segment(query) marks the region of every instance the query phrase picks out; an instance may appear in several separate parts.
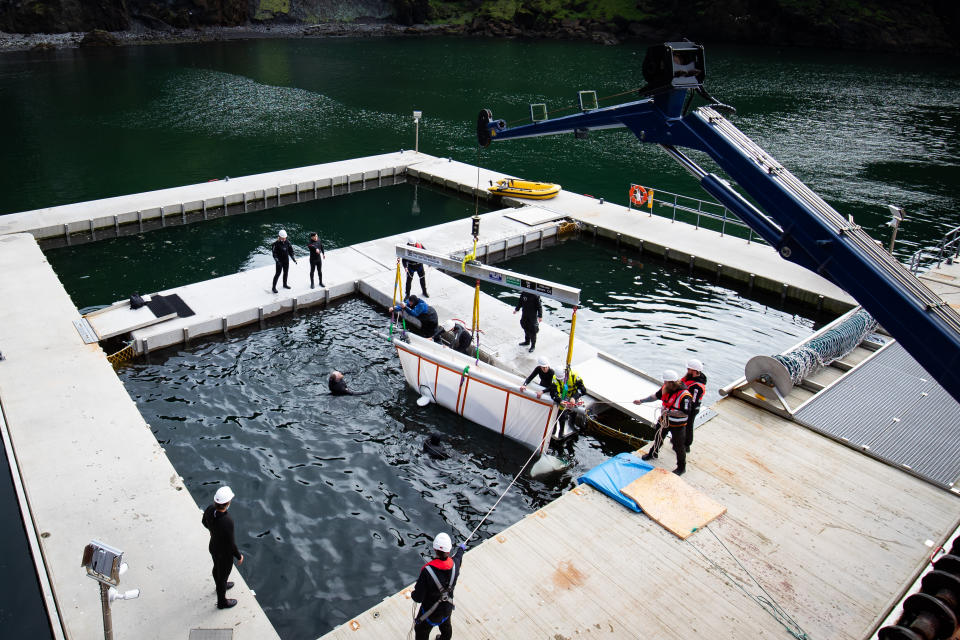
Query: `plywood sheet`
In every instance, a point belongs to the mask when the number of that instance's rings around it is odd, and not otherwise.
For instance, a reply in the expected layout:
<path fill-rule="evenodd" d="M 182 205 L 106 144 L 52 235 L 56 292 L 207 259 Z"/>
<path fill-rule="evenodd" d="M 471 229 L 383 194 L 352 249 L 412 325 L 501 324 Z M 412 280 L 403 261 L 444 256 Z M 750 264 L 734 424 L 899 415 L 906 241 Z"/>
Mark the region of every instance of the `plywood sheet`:
<path fill-rule="evenodd" d="M 622 493 L 633 499 L 649 517 L 682 539 L 688 538 L 692 533 L 726 512 L 726 508 L 693 488 L 676 475 L 664 469 L 657 468 L 634 481 L 626 487 L 621 489 Z"/>

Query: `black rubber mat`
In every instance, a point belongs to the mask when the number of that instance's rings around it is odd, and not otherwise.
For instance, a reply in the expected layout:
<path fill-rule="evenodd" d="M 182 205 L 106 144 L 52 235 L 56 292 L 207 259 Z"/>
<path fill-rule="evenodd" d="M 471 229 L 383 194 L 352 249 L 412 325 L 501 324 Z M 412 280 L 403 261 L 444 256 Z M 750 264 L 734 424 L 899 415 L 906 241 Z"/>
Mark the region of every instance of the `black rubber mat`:
<path fill-rule="evenodd" d="M 178 317 L 189 317 L 195 315 L 195 312 L 176 294 L 166 296 L 156 295 L 151 296 L 151 300 L 147 305 L 157 318 L 176 312 Z"/>

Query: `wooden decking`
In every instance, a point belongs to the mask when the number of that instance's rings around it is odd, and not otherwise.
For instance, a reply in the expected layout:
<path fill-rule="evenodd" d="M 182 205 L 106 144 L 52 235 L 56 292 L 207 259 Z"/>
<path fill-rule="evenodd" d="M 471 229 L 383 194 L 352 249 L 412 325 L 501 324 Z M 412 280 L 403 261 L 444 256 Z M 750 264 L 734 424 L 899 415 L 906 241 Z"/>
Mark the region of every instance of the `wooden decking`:
<path fill-rule="evenodd" d="M 642 514 L 634 513 L 583 485 L 467 552 L 456 596 L 455 635 L 467 639 L 612 637 L 681 639 L 698 638 L 788 638 L 779 623 L 704 559 L 707 555 L 755 595 L 760 592 L 713 536 L 712 531 L 811 638 L 852 639 L 867 638 L 928 559 L 927 539 L 940 543 L 956 528 L 960 514 L 959 498 L 737 399 L 726 398 L 714 406 L 718 415 L 699 428 L 684 480 L 728 508 L 728 512 L 684 543 Z M 323 639 L 360 640 L 401 637 L 410 627 L 411 602 L 408 588 L 325 635 Z M 659 463 L 672 469 L 672 451 L 665 445 Z"/>

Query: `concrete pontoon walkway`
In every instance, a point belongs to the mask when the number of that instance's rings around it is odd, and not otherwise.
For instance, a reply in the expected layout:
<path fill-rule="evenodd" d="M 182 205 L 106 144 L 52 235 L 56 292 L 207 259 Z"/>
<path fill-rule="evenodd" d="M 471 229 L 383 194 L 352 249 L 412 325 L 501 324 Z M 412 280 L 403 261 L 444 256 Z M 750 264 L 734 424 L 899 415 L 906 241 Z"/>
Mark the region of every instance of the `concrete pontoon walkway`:
<path fill-rule="evenodd" d="M 960 498 L 739 400 L 727 398 L 713 406 L 718 415 L 700 428 L 684 480 L 728 508 L 728 512 L 684 543 L 643 514 L 635 514 L 595 490 L 582 485 L 467 552 L 456 593 L 455 636 L 460 639 L 605 637 L 681 639 L 698 638 L 784 638 L 788 635 L 778 622 L 708 563 L 704 555 L 720 565 L 752 593 L 762 594 L 715 539 L 712 530 L 810 637 L 853 640 L 869 637 L 919 571 L 928 564 L 927 538 L 939 544 L 955 530 L 960 516 Z M 403 637 L 412 624 L 409 587 L 323 636 L 325 640 L 371 640 Z M 672 455 L 666 446 L 660 464 L 672 469 Z"/>
<path fill-rule="evenodd" d="M 28 232 L 38 239 L 56 238 L 76 233 L 110 229 L 105 235 L 119 233 L 121 226 L 169 217 L 178 220 L 198 211 L 205 216 L 208 209 L 238 206 L 245 212 L 247 208 L 260 209 L 317 197 L 320 191 L 344 193 L 394 183 L 403 175 L 408 165 L 432 157 L 410 151 L 397 152 L 209 182 L 9 214 L 0 216 L 0 235 Z"/>
<path fill-rule="evenodd" d="M 232 629 L 234 639 L 267 640 L 278 636 L 238 571 L 233 574 L 236 585 L 231 593 L 240 603 L 228 611 L 216 610 L 206 532 L 200 524 L 201 512 L 97 344 L 84 345 L 72 321 L 81 317 L 31 235 L 19 234 L 0 237 L 0 271 L 17 276 L 0 279 L 0 345 L 5 359 L 0 362 L 0 402 L 19 467 L 11 470 L 21 478 L 33 519 L 25 522 L 36 531 L 57 609 L 66 637 L 76 640 L 93 640 L 103 637 L 98 586 L 79 565 L 83 547 L 94 538 L 123 550 L 130 569 L 121 579 L 121 589 L 141 588 L 141 599 L 113 605 L 113 623 L 117 638 L 186 639 L 192 628 Z"/>
<path fill-rule="evenodd" d="M 755 242 L 749 243 L 743 239 L 671 220 L 564 190 L 553 199 L 537 202 L 537 206 L 574 219 L 585 225 L 584 233 L 592 233 L 676 261 L 789 298 L 820 306 L 829 311 L 844 312 L 856 304 L 852 297 L 832 283 L 800 266 L 782 259 L 771 246 Z M 475 194 L 478 181 L 477 166 L 442 159 L 431 159 L 409 166 L 406 173 L 424 181 L 439 184 L 462 193 Z M 481 196 L 490 197 L 487 188 L 490 182 L 511 176 L 481 168 L 479 183 Z M 505 202 L 521 206 L 528 203 L 516 199 L 504 198 Z"/>

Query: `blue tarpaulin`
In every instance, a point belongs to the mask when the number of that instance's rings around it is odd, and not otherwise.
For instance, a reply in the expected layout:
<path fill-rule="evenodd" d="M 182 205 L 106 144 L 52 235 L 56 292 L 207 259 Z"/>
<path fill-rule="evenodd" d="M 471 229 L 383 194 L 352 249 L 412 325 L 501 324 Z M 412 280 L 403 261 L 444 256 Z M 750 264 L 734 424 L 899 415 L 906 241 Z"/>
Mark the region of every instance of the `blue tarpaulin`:
<path fill-rule="evenodd" d="M 654 468 L 654 467 L 631 453 L 621 453 L 592 469 L 576 480 L 578 484 L 586 483 L 617 501 L 632 510 L 638 513 L 642 511 L 633 500 L 623 494 L 619 491 Z"/>

